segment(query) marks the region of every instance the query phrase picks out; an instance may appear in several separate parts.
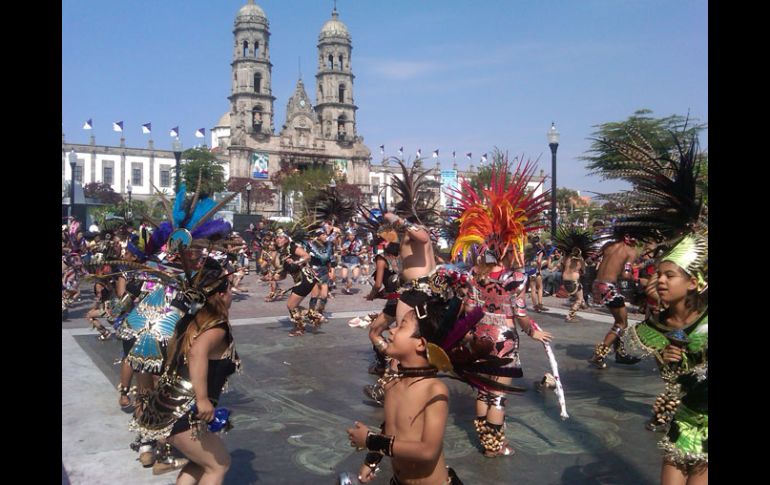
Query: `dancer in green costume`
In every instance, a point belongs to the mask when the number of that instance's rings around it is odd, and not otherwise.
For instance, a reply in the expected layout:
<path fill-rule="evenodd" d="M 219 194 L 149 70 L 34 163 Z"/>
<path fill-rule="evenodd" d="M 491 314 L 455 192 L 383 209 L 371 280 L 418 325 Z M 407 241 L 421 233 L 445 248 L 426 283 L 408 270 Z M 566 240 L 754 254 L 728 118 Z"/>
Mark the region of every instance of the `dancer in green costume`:
<path fill-rule="evenodd" d="M 657 274 L 657 291 L 664 309 L 657 318 L 651 317 L 630 329 L 623 337 L 628 352 L 639 357 L 653 355 L 657 360 L 662 377 L 666 384 L 666 390 L 657 400 L 654 407 L 659 424 L 664 425 L 669 422 L 668 431 L 658 446 L 663 449 L 662 485 L 708 484 L 708 315 L 707 278 L 708 238 L 700 234 L 691 234 L 684 237 L 661 258 Z"/>

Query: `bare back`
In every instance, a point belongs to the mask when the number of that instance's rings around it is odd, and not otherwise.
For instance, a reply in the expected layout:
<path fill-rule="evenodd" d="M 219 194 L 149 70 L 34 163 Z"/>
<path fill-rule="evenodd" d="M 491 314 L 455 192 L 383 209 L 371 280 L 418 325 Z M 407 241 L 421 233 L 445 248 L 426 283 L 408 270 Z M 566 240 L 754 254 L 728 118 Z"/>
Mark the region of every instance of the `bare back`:
<path fill-rule="evenodd" d="M 410 231 L 406 231 L 406 233 L 400 247 L 400 256 L 402 260 L 403 268 L 402 273 L 403 279 L 409 281 L 429 274 L 434 270 L 436 266 L 433 247 L 429 239 L 425 242 L 414 240 L 411 236 Z M 425 231 L 424 228 L 419 231 Z"/>
<path fill-rule="evenodd" d="M 444 383 L 435 378 L 424 378 L 420 379 L 399 379 L 387 385 L 384 405 L 385 415 L 385 435 L 397 436 L 396 440 L 417 441 L 423 440 L 426 434 L 426 412 L 432 415 L 428 420 L 435 419 L 436 407 L 443 407 L 443 424 L 440 431 L 442 440 L 448 407 L 448 391 Z M 428 461 L 405 460 L 392 457 L 392 467 L 400 482 L 406 485 L 436 485 L 445 483 L 447 478 L 446 466 L 442 449 L 436 460 Z"/>
<path fill-rule="evenodd" d="M 565 259 L 563 271 L 563 280 L 567 280 L 574 281 L 579 279 L 582 271 L 584 270 L 585 264 L 584 260 L 580 257 L 570 256 L 566 256 Z"/>
<path fill-rule="evenodd" d="M 598 270 L 597 277 L 597 281 L 613 282 L 617 281 L 626 263 L 631 263 L 637 258 L 637 253 L 634 247 L 628 245 L 622 241 L 607 244 L 602 251 L 603 258 Z"/>

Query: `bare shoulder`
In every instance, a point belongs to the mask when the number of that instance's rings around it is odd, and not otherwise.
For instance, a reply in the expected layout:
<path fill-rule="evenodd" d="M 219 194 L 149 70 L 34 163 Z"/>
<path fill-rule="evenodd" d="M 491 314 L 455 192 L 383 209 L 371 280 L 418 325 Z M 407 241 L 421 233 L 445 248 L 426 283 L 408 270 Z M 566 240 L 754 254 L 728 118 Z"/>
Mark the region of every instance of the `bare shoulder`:
<path fill-rule="evenodd" d="M 440 396 L 448 396 L 448 388 L 442 380 L 435 378 L 428 380 L 427 385 L 425 389 L 429 399 L 431 399 Z"/>

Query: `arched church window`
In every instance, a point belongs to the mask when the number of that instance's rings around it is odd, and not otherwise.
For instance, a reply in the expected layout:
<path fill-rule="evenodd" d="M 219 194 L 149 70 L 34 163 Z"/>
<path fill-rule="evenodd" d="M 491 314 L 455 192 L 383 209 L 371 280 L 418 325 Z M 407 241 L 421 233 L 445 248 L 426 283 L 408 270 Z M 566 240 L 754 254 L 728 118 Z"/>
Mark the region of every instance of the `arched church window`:
<path fill-rule="evenodd" d="M 255 73 L 254 76 L 254 92 L 256 93 L 260 93 L 261 91 L 261 83 L 262 77 L 260 73 Z"/>
<path fill-rule="evenodd" d="M 333 63 L 334 61 L 333 56 L 331 53 L 328 57 L 328 66 L 326 66 L 330 69 L 333 69 Z"/>
<path fill-rule="evenodd" d="M 346 117 L 343 113 L 342 115 L 341 114 L 337 119 L 337 130 L 338 138 L 344 138 L 344 137 L 346 133 L 345 129 Z"/>
<path fill-rule="evenodd" d="M 344 84 L 340 84 L 338 90 L 338 100 L 341 104 L 345 102 L 345 86 Z"/>
<path fill-rule="evenodd" d="M 243 41 L 243 57 L 246 57 L 248 54 L 248 41 Z"/>
<path fill-rule="evenodd" d="M 255 129 L 260 130 L 262 123 L 262 108 L 259 104 L 252 109 L 252 124 Z"/>
<path fill-rule="evenodd" d="M 254 57 L 257 58 L 258 56 L 259 46 L 259 42 L 257 41 L 255 41 L 254 46 Z"/>
<path fill-rule="evenodd" d="M 344 69 L 343 59 L 343 55 L 339 55 L 339 67 L 341 70 Z"/>
<path fill-rule="evenodd" d="M 320 84 L 319 85 L 320 98 L 323 100 L 324 94 L 323 90 L 323 86 L 324 85 Z"/>

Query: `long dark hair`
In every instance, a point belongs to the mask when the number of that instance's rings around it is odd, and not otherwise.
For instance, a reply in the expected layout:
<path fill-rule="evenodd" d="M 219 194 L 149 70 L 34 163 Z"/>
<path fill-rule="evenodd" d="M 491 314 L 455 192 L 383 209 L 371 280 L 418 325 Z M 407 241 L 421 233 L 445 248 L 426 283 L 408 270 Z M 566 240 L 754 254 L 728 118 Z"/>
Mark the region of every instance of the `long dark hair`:
<path fill-rule="evenodd" d="M 222 278 L 226 273 L 220 264 L 211 258 L 208 258 L 201 269 L 202 274 L 198 283 L 198 287 L 206 288 L 214 286 L 208 293 L 206 303 L 194 316 L 186 315 L 177 323 L 174 335 L 169 343 L 168 350 L 169 358 L 166 365 L 173 370 L 178 365 L 180 356 L 186 356 L 193 344 L 195 338 L 203 332 L 216 325 L 229 321 L 229 310 L 220 294 L 228 289 L 229 281 L 227 277 Z"/>

